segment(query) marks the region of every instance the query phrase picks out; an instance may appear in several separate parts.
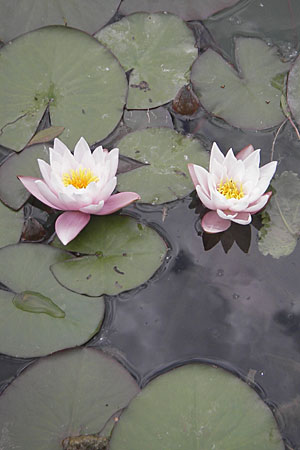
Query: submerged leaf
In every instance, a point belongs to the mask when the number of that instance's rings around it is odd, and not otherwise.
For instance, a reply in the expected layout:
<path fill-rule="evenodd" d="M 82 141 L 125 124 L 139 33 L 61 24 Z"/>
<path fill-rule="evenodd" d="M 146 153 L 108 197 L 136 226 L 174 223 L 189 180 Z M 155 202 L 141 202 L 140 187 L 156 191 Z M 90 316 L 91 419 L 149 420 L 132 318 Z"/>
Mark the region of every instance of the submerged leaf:
<path fill-rule="evenodd" d="M 119 175 L 118 180 L 118 189 L 121 191 L 131 191 L 138 192 L 142 198 L 139 202 L 155 204 L 159 204 L 172 201 L 183 197 L 189 194 L 195 188 L 189 175 L 188 168 L 188 163 L 194 163 L 206 167 L 208 164 L 208 154 L 198 140 L 189 138 L 180 134 L 175 131 L 163 128 L 156 128 L 154 129 L 141 130 L 129 134 L 119 141 L 118 146 L 122 155 L 129 157 L 138 161 L 144 165 L 129 172 Z"/>
<path fill-rule="evenodd" d="M 263 226 L 259 233 L 259 241 L 258 245 L 261 252 L 265 255 L 269 254 L 275 258 L 288 255 L 292 253 L 296 247 L 297 241 L 300 235 L 300 180 L 296 173 L 290 172 L 283 172 L 279 178 L 273 180 L 272 185 L 275 191 L 262 215 L 263 219 Z"/>
<path fill-rule="evenodd" d="M 293 116 L 296 122 L 300 125 L 300 100 L 299 102 L 300 94 L 300 57 L 298 56 L 289 74 L 287 88 L 287 99 L 288 105 Z"/>
<path fill-rule="evenodd" d="M 168 102 L 174 98 L 178 90 L 189 81 L 190 68 L 198 53 L 195 47 L 195 39 L 193 33 L 181 19 L 171 14 L 154 14 L 138 13 L 126 17 L 104 28 L 95 36 L 100 42 L 108 47 L 118 58 L 125 71 L 130 71 L 129 78 L 129 88 L 127 104 L 127 109 L 142 109 L 153 108 Z"/>
<path fill-rule="evenodd" d="M 60 308 L 49 298 L 37 292 L 31 291 L 25 291 L 15 295 L 12 301 L 15 307 L 20 309 L 20 310 L 32 313 L 40 313 L 47 314 L 52 317 L 57 318 L 65 318 L 65 312 Z"/>
<path fill-rule="evenodd" d="M 278 56 L 276 48 L 270 47 L 261 39 L 238 37 L 235 42 L 235 58 L 238 72 L 216 52 L 210 49 L 200 55 L 194 64 L 192 70 L 191 79 L 196 93 L 205 109 L 214 115 L 222 118 L 230 124 L 240 128 L 261 130 L 275 126 L 285 119 L 280 106 L 281 92 L 278 88 L 278 80 L 284 77 L 290 66 L 288 63 L 283 63 Z M 276 87 L 273 86 L 276 80 Z"/>
<path fill-rule="evenodd" d="M 155 449 L 172 450 L 188 449 L 249 450 L 257 449 L 272 450 L 283 450 L 284 446 L 274 418 L 271 411 L 254 390 L 239 378 L 221 369 L 202 364 L 191 364 L 173 370 L 158 377 L 149 383 L 132 401 L 129 406 L 123 413 L 112 435 L 110 446 L 110 450 L 151 450 Z"/>
<path fill-rule="evenodd" d="M 35 144 L 46 143 L 51 141 L 55 138 L 59 136 L 64 130 L 64 127 L 57 126 L 53 126 L 46 129 L 44 129 L 35 134 L 28 144 L 28 146 L 34 145 Z"/>

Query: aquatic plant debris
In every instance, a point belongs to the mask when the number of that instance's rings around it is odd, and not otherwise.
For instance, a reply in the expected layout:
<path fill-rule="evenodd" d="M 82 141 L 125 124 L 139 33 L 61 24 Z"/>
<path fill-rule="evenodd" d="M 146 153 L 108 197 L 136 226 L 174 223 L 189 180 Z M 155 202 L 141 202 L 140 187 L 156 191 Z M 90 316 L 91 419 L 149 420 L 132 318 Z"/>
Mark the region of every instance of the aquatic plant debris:
<path fill-rule="evenodd" d="M 261 210 L 267 203 L 271 195 L 271 191 L 265 193 L 275 172 L 277 166 L 277 162 L 273 161 L 259 168 L 260 160 L 260 150 L 254 150 L 252 145 L 246 147 L 235 156 L 230 148 L 225 157 L 215 142 L 211 150 L 209 171 L 200 166 L 193 164 L 188 165 L 191 177 L 195 186 L 198 195 L 203 204 L 212 211 L 205 214 L 201 222 L 203 229 L 209 233 L 217 233 L 227 230 L 233 222 L 243 225 L 249 224 L 252 219 L 252 215 Z"/>
<path fill-rule="evenodd" d="M 59 138 L 54 140 L 54 148 L 50 148 L 50 165 L 39 158 L 38 163 L 43 179 L 39 179 L 25 176 L 18 177 L 31 194 L 47 205 L 55 209 L 66 211 L 56 219 L 55 230 L 60 240 L 65 245 L 77 236 L 82 229 L 86 226 L 90 219 L 91 214 L 100 215 L 110 214 L 139 199 L 139 195 L 133 192 L 124 192 L 112 195 L 117 183 L 116 173 L 118 165 L 119 151 L 116 147 L 109 152 L 100 146 L 95 149 L 93 154 L 84 138 L 81 138 L 75 146 L 74 156 Z"/>

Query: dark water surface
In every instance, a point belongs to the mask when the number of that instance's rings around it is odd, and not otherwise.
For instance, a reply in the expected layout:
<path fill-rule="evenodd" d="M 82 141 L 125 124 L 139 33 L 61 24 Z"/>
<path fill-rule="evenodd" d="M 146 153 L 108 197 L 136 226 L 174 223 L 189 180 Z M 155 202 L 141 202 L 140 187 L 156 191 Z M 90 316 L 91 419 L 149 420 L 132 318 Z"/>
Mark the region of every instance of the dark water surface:
<path fill-rule="evenodd" d="M 227 368 L 255 384 L 267 403 L 274 406 L 284 436 L 290 443 L 287 448 L 300 449 L 300 246 L 289 256 L 277 260 L 261 254 L 257 246 L 259 222 L 257 217 L 250 226 L 232 226 L 222 237 L 203 235 L 200 224 L 200 217 L 204 210 L 194 193 L 182 200 L 158 207 L 138 205 L 128 209 L 133 215 L 154 226 L 172 247 L 163 266 L 149 282 L 137 289 L 106 300 L 106 316 L 102 329 L 88 345 L 96 346 L 116 356 L 144 386 L 155 375 L 169 367 L 192 360 L 207 361 Z M 232 35 L 237 34 L 264 37 L 284 49 L 286 58 L 297 56 L 299 45 L 300 1 L 276 0 L 259 2 L 243 1 L 230 13 L 226 11 L 206 24 L 217 45 L 230 55 L 232 48 Z M 238 130 L 217 119 L 209 117 L 202 109 L 192 121 L 173 116 L 175 129 L 199 137 L 209 151 L 212 142 L 216 141 L 225 153 L 231 146 L 237 151 L 249 144 L 261 149 L 262 165 L 270 161 L 273 143 L 277 129 L 260 132 Z M 279 161 L 277 175 L 288 169 L 300 173 L 300 141 L 288 121 L 275 142 L 274 159 Z M 0 382 L 4 388 L 30 361 L 0 356 Z M 273 14 L 266 13 L 268 20 L 258 13 L 265 8 Z"/>

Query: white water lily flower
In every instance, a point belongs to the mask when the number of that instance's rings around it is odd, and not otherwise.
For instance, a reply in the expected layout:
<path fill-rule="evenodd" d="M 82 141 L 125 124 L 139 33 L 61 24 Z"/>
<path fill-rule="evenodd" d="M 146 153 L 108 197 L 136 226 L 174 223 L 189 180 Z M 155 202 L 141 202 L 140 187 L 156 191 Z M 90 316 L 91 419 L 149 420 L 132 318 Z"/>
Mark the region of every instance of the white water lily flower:
<path fill-rule="evenodd" d="M 141 198 L 138 194 L 131 192 L 124 192 L 112 195 L 117 183 L 116 173 L 118 165 L 119 151 L 116 147 L 109 152 L 100 146 L 92 153 L 86 140 L 82 137 L 75 146 L 74 156 L 70 151 L 59 139 L 54 139 L 54 148 L 50 148 L 50 165 L 43 160 L 37 159 L 43 179 L 24 176 L 19 176 L 20 180 L 29 191 L 33 195 L 42 202 L 55 209 L 66 211 L 57 218 L 55 226 L 56 232 L 59 238 L 65 245 L 77 236 L 80 231 L 86 226 L 90 219 L 90 214 L 101 215 L 110 214 Z"/>
<path fill-rule="evenodd" d="M 271 195 L 271 191 L 265 193 L 276 170 L 277 165 L 276 161 L 271 162 L 260 168 L 260 150 L 254 150 L 253 146 L 251 145 L 243 149 L 235 156 L 231 148 L 224 157 L 216 143 L 213 143 L 210 159 L 209 172 L 200 166 L 192 164 L 188 165 L 190 174 L 196 189 L 198 195 L 203 204 L 212 211 L 205 214 L 201 222 L 204 230 L 209 233 L 215 233 L 227 230 L 232 222 L 244 225 L 249 224 L 253 220 L 251 216 L 261 210 L 267 203 Z"/>

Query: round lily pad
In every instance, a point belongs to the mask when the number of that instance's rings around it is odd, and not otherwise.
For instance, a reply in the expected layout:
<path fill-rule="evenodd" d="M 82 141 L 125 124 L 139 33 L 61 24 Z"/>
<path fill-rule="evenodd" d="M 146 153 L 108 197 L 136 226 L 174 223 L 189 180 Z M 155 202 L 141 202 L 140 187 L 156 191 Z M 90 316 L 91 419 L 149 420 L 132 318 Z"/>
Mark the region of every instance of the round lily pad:
<path fill-rule="evenodd" d="M 102 29 L 95 36 L 98 40 L 112 50 L 122 65 L 125 71 L 131 71 L 129 77 L 129 88 L 127 104 L 127 109 L 142 109 L 153 108 L 168 102 L 174 98 L 178 90 L 189 81 L 190 68 L 198 53 L 195 47 L 195 39 L 193 33 L 181 19 L 171 14 L 155 14 L 137 13 L 124 18 Z"/>
<path fill-rule="evenodd" d="M 89 348 L 61 352 L 40 360 L 30 366 L 1 394 L 0 401 L 1 443 L 5 450 L 21 449 L 52 450 L 62 450 L 62 442 L 71 436 L 87 435 L 86 439 L 92 434 L 100 432 L 113 414 L 125 407 L 132 398 L 139 390 L 138 386 L 128 372 L 118 363 L 98 350 Z M 75 448 L 97 448 L 95 447 L 71 447 Z"/>
<path fill-rule="evenodd" d="M 69 244 L 64 249 L 84 254 L 83 256 L 56 263 L 51 266 L 52 273 L 62 285 L 73 291 L 93 296 L 98 296 L 103 294 L 114 295 L 141 285 L 151 277 L 160 266 L 165 256 L 167 248 L 165 243 L 155 230 L 140 223 L 128 216 L 104 216 L 100 217 L 93 217 L 87 227 Z M 59 245 L 58 241 L 54 245 Z"/>
<path fill-rule="evenodd" d="M 300 94 L 300 57 L 298 57 L 295 62 L 289 74 L 288 80 L 287 91 L 287 97 L 289 108 L 292 113 L 294 118 L 299 125 L 300 123 L 300 100 L 299 102 Z"/>
<path fill-rule="evenodd" d="M 40 178 L 40 172 L 37 159 L 42 159 L 49 163 L 49 151 L 47 145 L 37 145 L 25 149 L 20 153 L 11 155 L 2 165 L 0 168 L 0 198 L 5 204 L 14 209 L 17 210 L 23 206 L 30 196 L 29 192 L 19 180 L 17 177 L 18 175 L 29 176 Z"/>
<path fill-rule="evenodd" d="M 236 4 L 240 0 L 162 0 L 123 0 L 120 7 L 119 12 L 124 15 L 139 11 L 155 12 L 166 11 L 177 15 L 186 20 L 196 20 L 205 19 L 217 12 Z"/>
<path fill-rule="evenodd" d="M 186 449 L 193 450 L 203 449 L 228 450 L 251 450 L 255 449 L 274 450 L 283 450 L 284 446 L 272 413 L 265 403 L 260 399 L 256 392 L 240 379 L 221 369 L 205 365 L 194 364 L 175 369 L 151 381 L 131 403 L 121 416 L 118 424 L 114 429 L 110 445 L 110 450 L 151 450 L 155 449 L 174 450 Z"/>
<path fill-rule="evenodd" d="M 192 70 L 191 79 L 196 93 L 205 109 L 214 115 L 220 117 L 232 125 L 240 128 L 260 130 L 276 126 L 285 119 L 280 106 L 281 92 L 277 82 L 278 78 L 289 70 L 289 64 L 281 61 L 275 47 L 270 47 L 262 40 L 255 38 L 248 38 L 240 37 L 235 40 L 235 58 L 237 70 L 217 53 L 210 49 L 200 55 L 194 64 Z"/>
<path fill-rule="evenodd" d="M 280 177 L 272 181 L 272 187 L 275 191 L 262 215 L 263 226 L 259 232 L 260 239 L 258 245 L 261 252 L 265 255 L 270 255 L 277 258 L 291 254 L 294 250 L 300 235 L 300 180 L 296 173 L 290 172 L 283 172 Z"/>
<path fill-rule="evenodd" d="M 58 350 L 73 346 L 79 345 L 87 341 L 99 330 L 104 313 L 104 302 L 102 298 L 92 299 L 67 291 L 56 281 L 49 269 L 50 265 L 66 260 L 70 255 L 63 251 L 39 244 L 17 244 L 0 249 L 0 282 L 9 288 L 11 292 L 0 290 L 0 315 L 1 319 L 0 336 L 0 352 L 6 354 L 18 357 L 28 357 L 45 355 Z"/>
<path fill-rule="evenodd" d="M 47 107 L 49 107 L 52 126 L 61 126 L 66 128 L 59 138 L 72 149 L 82 135 L 91 144 L 105 138 L 117 125 L 122 115 L 127 89 L 126 75 L 115 57 L 94 38 L 81 31 L 61 26 L 51 26 L 23 35 L 0 49 L 0 82 L 1 86 L 0 101 L 5 107 L 0 109 L 0 144 L 17 151 L 21 150 L 31 139 Z M 16 71 L 16 63 L 21 69 Z"/>
<path fill-rule="evenodd" d="M 188 172 L 188 163 L 193 163 L 206 167 L 208 164 L 208 154 L 198 140 L 188 138 L 172 130 L 164 128 L 157 128 L 137 131 L 129 134 L 119 141 L 118 146 L 122 155 L 135 159 L 145 165 L 126 173 L 118 175 L 118 189 L 121 191 L 131 191 L 138 192 L 142 198 L 139 202 L 155 204 L 159 204 L 172 201 L 183 197 L 189 194 L 194 188 L 192 181 Z"/>
<path fill-rule="evenodd" d="M 19 35 L 47 25 L 65 25 L 85 31 L 89 33 L 93 33 L 105 25 L 115 13 L 120 3 L 120 0 L 90 0 L 54 0 L 21 0 L 0 0 L 0 7 L 1 11 L 0 22 L 0 39 L 6 42 L 14 38 Z"/>
<path fill-rule="evenodd" d="M 24 220 L 23 210 L 16 212 L 7 207 L 0 201 L 0 247 L 3 247 L 7 245 L 17 243 L 20 238 L 23 226 Z"/>

